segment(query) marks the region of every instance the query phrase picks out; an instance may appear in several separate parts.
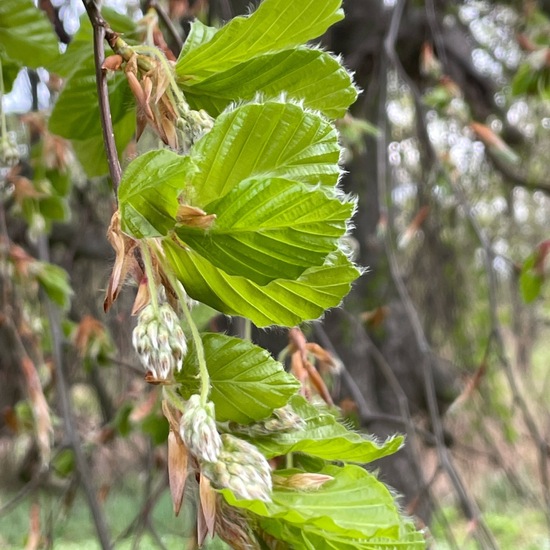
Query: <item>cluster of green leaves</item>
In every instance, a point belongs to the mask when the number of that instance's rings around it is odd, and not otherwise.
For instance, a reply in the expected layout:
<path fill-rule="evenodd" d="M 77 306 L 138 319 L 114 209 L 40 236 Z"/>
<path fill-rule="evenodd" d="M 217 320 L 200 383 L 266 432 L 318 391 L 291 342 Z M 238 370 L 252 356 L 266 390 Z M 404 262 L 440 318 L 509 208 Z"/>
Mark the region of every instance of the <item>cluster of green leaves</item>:
<path fill-rule="evenodd" d="M 274 325 L 291 326 L 320 317 L 327 308 L 338 306 L 361 271 L 348 259 L 343 242 L 356 204 L 339 190 L 341 148 L 333 120 L 343 115 L 357 95 L 351 76 L 335 56 L 307 44 L 343 17 L 340 0 L 298 0 L 265 0 L 251 16 L 235 18 L 219 30 L 195 21 L 174 69 L 175 79 L 192 109 L 203 109 L 215 119 L 213 128 L 183 156 L 162 148 L 139 156 L 126 169 L 118 192 L 122 230 L 136 239 L 157 239 L 159 255 L 192 297 L 222 313 L 244 316 L 260 327 Z M 242 509 L 257 532 L 277 539 L 288 548 L 425 548 L 424 538 L 400 512 L 390 491 L 372 474 L 359 466 L 397 451 L 404 441 L 398 436 L 381 443 L 348 430 L 330 409 L 319 409 L 297 395 L 299 383 L 264 350 L 249 342 L 219 334 L 203 333 L 202 340 L 218 422 L 246 425 L 271 417 L 275 409 L 288 405 L 301 417 L 304 424 L 292 431 L 245 437 L 269 458 L 294 453 L 296 468 L 276 472 L 281 480 L 304 471 L 330 476 L 322 486 L 309 492 L 275 486 L 272 503 L 240 500 L 229 490 L 220 491 L 229 505 Z M 0 37 L 11 37 L 0 51 L 6 81 L 10 84 L 10 68 L 43 66 L 65 78 L 65 85 L 56 101 L 49 123 L 50 131 L 69 140 L 88 177 L 107 174 L 96 89 L 91 26 L 83 17 L 79 30 L 62 56 L 46 18 L 30 0 L 6 0 L 0 7 Z M 135 107 L 124 74 L 109 77 L 109 97 L 118 152 L 123 151 L 135 132 Z M 183 398 L 198 392 L 197 350 L 192 343 L 183 368 L 176 378 Z M 139 31 L 130 19 L 105 10 L 103 15 L 130 45 Z M 182 204 L 204 211 L 213 221 L 205 226 L 183 223 L 177 216 Z M 150 433 L 166 437 L 167 424 L 154 410 L 148 418 Z M 68 195 L 67 179 L 44 173 L 57 197 Z M 130 407 L 121 408 L 114 422 L 122 434 L 129 430 Z M 64 289 L 45 278 L 42 284 L 60 304 Z M 47 215 L 52 220 L 66 217 L 62 212 Z"/>
<path fill-rule="evenodd" d="M 307 471 L 327 476 L 328 481 L 315 490 L 303 491 L 276 485 L 270 503 L 254 500 L 239 500 L 228 488 L 220 491 L 227 503 L 245 511 L 260 536 L 272 536 L 294 549 L 332 549 L 339 548 L 380 549 L 396 547 L 418 549 L 425 548 L 424 536 L 416 531 L 412 523 L 402 517 L 391 493 L 373 474 L 351 463 L 366 464 L 395 452 L 404 444 L 401 436 L 380 442 L 351 431 L 338 421 L 335 410 L 316 407 L 295 393 L 299 386 L 296 380 L 264 350 L 246 341 L 220 334 L 204 333 L 202 339 L 212 386 L 211 398 L 216 407 L 216 415 L 219 422 L 249 424 L 266 418 L 277 408 L 288 405 L 302 418 L 303 425 L 293 430 L 244 437 L 253 444 L 269 459 L 297 452 L 295 461 L 301 467 L 275 472 L 280 479 Z M 192 344 L 182 370 L 176 377 L 185 398 L 199 390 L 196 350 Z"/>
<path fill-rule="evenodd" d="M 354 203 L 337 191 L 339 147 L 337 133 L 331 124 L 319 114 L 306 111 L 299 105 L 278 100 L 246 103 L 224 113 L 217 119 L 212 130 L 184 157 L 165 150 L 148 152 L 131 163 L 122 179 L 119 197 L 123 229 L 136 238 L 164 237 L 164 251 L 176 274 L 192 297 L 224 313 L 249 317 L 258 327 L 276 324 L 289 326 L 320 316 L 326 308 L 338 305 L 359 273 L 340 249 L 339 240 L 345 233 Z M 211 229 L 199 229 L 177 224 L 178 197 L 185 197 L 185 201 L 217 217 Z"/>
<path fill-rule="evenodd" d="M 512 81 L 512 94 L 517 96 L 520 95 L 528 95 L 537 96 L 542 100 L 548 100 L 550 97 L 550 44 L 548 38 L 548 34 L 550 27 L 550 22 L 548 18 L 542 11 L 534 10 L 530 16 L 529 27 L 529 36 L 523 36 L 524 44 L 530 52 L 521 64 L 516 73 Z"/>
<path fill-rule="evenodd" d="M 32 0 L 4 0 L 0 5 L 0 57 L 4 87 L 4 92 L 9 92 L 20 69 L 24 67 L 35 69 L 47 66 L 55 60 L 59 54 L 58 41 L 45 14 L 37 9 Z"/>
<path fill-rule="evenodd" d="M 265 0 L 251 17 L 235 19 L 218 31 L 195 21 L 175 68 L 177 80 L 191 106 L 216 117 L 213 127 L 184 157 L 167 150 L 150 151 L 134 160 L 125 171 L 119 191 L 122 230 L 137 239 L 160 238 L 166 260 L 191 297 L 225 314 L 245 316 L 259 326 L 278 325 L 291 326 L 318 316 L 341 301 L 360 272 L 345 255 L 342 244 L 355 203 L 337 189 L 341 150 L 332 118 L 342 115 L 357 95 L 350 76 L 337 59 L 318 49 L 302 45 L 341 17 L 340 0 L 323 3 Z M 258 532 L 274 537 L 292 548 L 382 548 L 391 547 L 424 548 L 424 538 L 400 514 L 389 490 L 369 472 L 354 465 L 331 465 L 333 461 L 366 463 L 399 450 L 403 439 L 395 437 L 381 444 L 346 429 L 330 411 L 321 411 L 296 394 L 299 384 L 267 352 L 251 343 L 223 335 L 205 333 L 202 337 L 217 420 L 246 425 L 269 417 L 274 410 L 289 403 L 305 424 L 298 430 L 249 438 L 268 458 L 293 453 L 310 457 L 308 469 L 334 478 L 316 491 L 306 492 L 275 488 L 272 503 L 239 500 L 228 490 L 221 491 L 229 505 L 244 509 Z M 184 399 L 199 391 L 197 350 L 192 344 L 177 380 Z M 183 203 L 216 218 L 205 227 L 178 223 L 178 210 Z M 284 477 L 297 471 L 277 472 Z"/>

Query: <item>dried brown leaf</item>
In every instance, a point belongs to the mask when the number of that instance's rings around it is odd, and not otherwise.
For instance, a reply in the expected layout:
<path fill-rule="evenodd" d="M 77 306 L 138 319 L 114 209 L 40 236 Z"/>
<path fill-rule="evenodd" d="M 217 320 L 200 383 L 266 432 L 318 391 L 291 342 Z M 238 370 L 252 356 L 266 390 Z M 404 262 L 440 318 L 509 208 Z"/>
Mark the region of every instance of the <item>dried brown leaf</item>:
<path fill-rule="evenodd" d="M 206 229 L 210 228 L 216 218 L 216 214 L 208 214 L 198 207 L 194 207 L 186 204 L 181 204 L 178 208 L 176 215 L 176 220 L 179 224 L 197 228 Z"/>
<path fill-rule="evenodd" d="M 171 429 L 168 438 L 168 470 L 170 491 L 172 499 L 174 512 L 177 517 L 179 513 L 182 505 L 188 471 L 188 452 L 180 437 Z"/>
<path fill-rule="evenodd" d="M 21 358 L 21 367 L 25 379 L 29 401 L 31 405 L 34 417 L 37 442 L 43 465 L 49 464 L 51 453 L 51 437 L 53 430 L 49 408 L 43 392 L 39 377 L 34 364 L 30 358 L 26 355 Z"/>
<path fill-rule="evenodd" d="M 216 514 L 216 494 L 212 487 L 209 479 L 205 476 L 201 474 L 199 486 L 200 500 L 200 506 L 208 533 L 212 538 L 215 532 Z"/>
<path fill-rule="evenodd" d="M 134 250 L 138 244 L 137 241 L 122 233 L 120 225 L 120 215 L 118 210 L 113 214 L 107 234 L 107 237 L 116 253 L 115 261 L 109 282 L 104 303 L 104 310 L 107 312 L 117 297 L 128 274 L 131 273 L 137 275 L 142 271 L 134 256 Z"/>

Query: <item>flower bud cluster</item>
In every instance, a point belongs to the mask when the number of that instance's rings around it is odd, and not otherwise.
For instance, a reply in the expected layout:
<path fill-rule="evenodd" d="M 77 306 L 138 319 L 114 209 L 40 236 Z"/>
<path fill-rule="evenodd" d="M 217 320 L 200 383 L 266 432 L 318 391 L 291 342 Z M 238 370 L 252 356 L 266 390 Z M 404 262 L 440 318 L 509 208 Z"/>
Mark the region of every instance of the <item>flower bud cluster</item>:
<path fill-rule="evenodd" d="M 139 315 L 138 322 L 133 332 L 133 345 L 141 361 L 153 380 L 158 381 L 166 381 L 172 378 L 174 372 L 179 372 L 183 365 L 183 361 L 187 351 L 187 343 L 177 315 L 168 303 L 163 303 L 156 311 L 152 304 L 145 307 Z"/>
<path fill-rule="evenodd" d="M 246 426 L 238 425 L 231 425 L 231 430 L 240 433 L 246 434 L 252 437 L 269 435 L 275 433 L 283 433 L 300 430 L 305 427 L 305 421 L 293 410 L 291 406 L 288 405 L 274 410 L 272 416 L 263 420 Z"/>
<path fill-rule="evenodd" d="M 16 144 L 7 136 L 2 136 L 0 139 L 0 164 L 8 167 L 12 167 L 18 164 L 20 157 L 19 150 Z"/>
<path fill-rule="evenodd" d="M 179 110 L 180 117 L 177 119 L 176 124 L 184 137 L 181 141 L 181 147 L 184 153 L 185 152 L 206 133 L 210 131 L 213 125 L 213 118 L 203 110 L 198 111 L 192 110 L 187 107 Z"/>
<path fill-rule="evenodd" d="M 189 451 L 198 459 L 203 462 L 214 463 L 218 461 L 222 448 L 222 441 L 217 429 L 215 421 L 214 404 L 210 401 L 204 406 L 201 405 L 199 395 L 192 395 L 188 401 L 184 412 L 180 421 L 179 431 L 181 437 Z"/>
<path fill-rule="evenodd" d="M 210 479 L 213 485 L 218 488 L 229 488 L 239 499 L 270 501 L 270 494 L 272 489 L 271 470 L 267 461 L 255 446 L 229 434 L 222 434 L 223 447 L 219 456 L 219 460 L 215 463 L 205 465 L 204 472 Z"/>

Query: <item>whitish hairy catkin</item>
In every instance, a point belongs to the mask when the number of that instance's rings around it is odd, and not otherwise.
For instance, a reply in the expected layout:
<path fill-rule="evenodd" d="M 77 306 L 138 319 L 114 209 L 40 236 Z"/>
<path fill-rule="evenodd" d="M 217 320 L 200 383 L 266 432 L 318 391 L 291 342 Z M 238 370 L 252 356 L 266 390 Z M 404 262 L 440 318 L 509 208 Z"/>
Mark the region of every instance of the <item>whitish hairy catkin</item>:
<path fill-rule="evenodd" d="M 204 472 L 216 488 L 229 488 L 239 499 L 270 501 L 272 487 L 271 470 L 268 462 L 255 446 L 229 434 L 221 435 L 223 446 L 219 456 L 219 460 L 215 463 L 205 465 Z"/>
<path fill-rule="evenodd" d="M 215 420 L 214 403 L 208 402 L 204 407 L 201 405 L 199 395 L 192 395 L 188 401 L 184 412 L 181 418 L 179 431 L 182 439 L 190 452 L 201 462 L 214 463 L 218 461 L 222 447 L 222 441 L 216 426 Z"/>
<path fill-rule="evenodd" d="M 156 312 L 152 305 L 146 306 L 139 315 L 137 324 L 132 334 L 133 346 L 146 370 L 152 374 L 152 378 L 158 381 L 167 381 L 172 379 L 174 372 L 179 372 L 182 368 L 184 358 L 187 352 L 187 343 L 177 315 L 168 303 L 163 303 Z"/>

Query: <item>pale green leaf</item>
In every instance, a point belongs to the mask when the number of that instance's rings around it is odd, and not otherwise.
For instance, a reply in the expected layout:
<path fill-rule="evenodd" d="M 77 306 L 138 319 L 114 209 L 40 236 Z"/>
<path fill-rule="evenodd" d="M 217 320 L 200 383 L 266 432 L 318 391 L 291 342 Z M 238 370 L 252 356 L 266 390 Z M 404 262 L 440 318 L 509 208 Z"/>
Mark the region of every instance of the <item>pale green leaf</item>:
<path fill-rule="evenodd" d="M 274 409 L 284 406 L 293 394 L 298 391 L 300 384 L 293 376 L 285 372 L 283 366 L 272 358 L 267 351 L 247 341 L 220 334 L 207 333 L 200 336 L 203 342 L 207 367 L 210 375 L 211 389 L 210 399 L 215 403 L 216 419 L 221 422 L 230 421 L 247 424 L 270 416 Z M 185 397 L 199 390 L 198 371 L 198 361 L 195 348 L 190 340 L 190 348 L 185 360 L 182 372 L 175 377 L 182 386 L 181 390 Z"/>
<path fill-rule="evenodd" d="M 95 134 L 87 139 L 71 141 L 75 154 L 86 174 L 89 178 L 103 176 L 108 173 L 109 169 L 105 149 L 105 143 L 101 134 Z M 114 125 L 114 132 L 116 148 L 120 156 L 131 139 L 135 131 L 135 113 L 133 109 L 129 109 L 126 115 Z"/>
<path fill-rule="evenodd" d="M 286 432 L 264 437 L 256 437 L 251 441 L 269 458 L 294 452 L 303 452 L 327 460 L 339 460 L 358 463 L 368 463 L 394 453 L 403 446 L 403 436 L 396 436 L 388 439 L 384 442 L 379 442 L 362 434 L 348 430 L 331 414 L 327 411 L 320 410 L 310 404 L 302 397 L 297 396 L 292 399 L 291 404 L 296 413 L 300 415 L 306 422 L 305 427 L 301 430 Z"/>
<path fill-rule="evenodd" d="M 194 20 L 191 24 L 189 33 L 180 52 L 179 57 L 181 59 L 188 55 L 192 51 L 205 44 L 211 40 L 218 31 L 218 28 L 205 25 L 199 20 Z"/>
<path fill-rule="evenodd" d="M 289 98 L 301 101 L 305 107 L 319 111 L 330 118 L 342 117 L 350 105 L 355 102 L 357 95 L 351 76 L 336 58 L 326 52 L 315 49 L 302 47 L 273 54 L 266 54 L 240 64 L 224 72 L 214 74 L 207 79 L 196 82 L 182 83 L 181 87 L 191 106 L 196 109 L 204 109 L 215 117 L 234 100 L 251 100 L 259 93 L 266 97 L 276 97 L 283 93 Z"/>
<path fill-rule="evenodd" d="M 12 61 L 25 67 L 37 68 L 46 66 L 58 57 L 59 53 L 58 40 L 45 14 L 37 8 L 32 0 L 1 0 L 0 5 L 0 47 Z"/>
<path fill-rule="evenodd" d="M 190 157 L 183 157 L 168 150 L 158 150 L 149 152 L 140 156 L 129 164 L 124 173 L 119 188 L 119 201 L 121 216 L 122 230 L 136 238 L 164 236 L 174 228 L 178 202 L 177 197 L 185 186 L 187 177 L 192 169 Z"/>
<path fill-rule="evenodd" d="M 49 298 L 55 303 L 65 310 L 69 308 L 71 299 L 73 292 L 69 281 L 69 277 L 66 271 L 62 268 L 56 265 L 45 262 L 36 262 L 35 268 L 36 270 L 36 277 L 39 283 Z"/>
<path fill-rule="evenodd" d="M 21 68 L 21 65 L 15 62 L 8 57 L 0 50 L 0 59 L 4 89 L 4 93 L 8 93 L 12 90 L 13 84 Z"/>
<path fill-rule="evenodd" d="M 305 111 L 298 105 L 274 101 L 262 103 L 250 103 L 224 113 L 216 121 L 212 130 L 198 142 L 191 154 L 200 169 L 192 182 L 196 194 L 193 198 L 199 206 L 203 206 L 224 195 L 244 179 L 261 176 L 279 177 L 314 185 L 335 186 L 341 173 L 338 164 L 341 149 L 339 145 L 337 132 L 331 124 L 319 115 Z"/>
<path fill-rule="evenodd" d="M 319 473 L 333 477 L 316 490 L 307 492 L 276 487 L 272 493 L 272 502 L 264 502 L 256 500 L 238 500 L 230 490 L 225 489 L 220 491 L 230 505 L 246 509 L 260 517 L 278 519 L 300 527 L 309 526 L 331 533 L 336 533 L 350 538 L 363 539 L 381 537 L 399 540 L 402 530 L 402 521 L 391 493 L 375 476 L 359 466 L 347 465 L 343 467 L 328 465 Z M 292 475 L 299 472 L 295 470 L 277 471 L 278 476 Z"/>
<path fill-rule="evenodd" d="M 540 294 L 544 280 L 544 278 L 541 272 L 535 269 L 535 266 L 538 254 L 534 253 L 527 258 L 522 267 L 519 279 L 519 284 L 521 295 L 525 303 L 529 304 L 535 300 Z"/>
<path fill-rule="evenodd" d="M 403 527 L 402 532 L 398 539 L 373 537 L 368 539 L 362 539 L 347 537 L 342 534 L 329 532 L 308 524 L 298 527 L 279 520 L 268 518 L 264 518 L 259 522 L 263 532 L 271 535 L 277 539 L 286 542 L 294 550 L 306 549 L 311 550 L 424 550 L 426 546 L 426 540 L 424 536 L 413 528 Z"/>
<path fill-rule="evenodd" d="M 229 315 L 240 315 L 248 318 L 260 328 L 275 324 L 286 326 L 293 326 L 305 321 L 319 318 L 326 309 L 338 306 L 343 298 L 349 292 L 352 282 L 361 274 L 342 253 L 329 256 L 323 266 L 307 269 L 297 281 L 285 280 L 276 280 L 265 286 L 258 285 L 242 277 L 231 276 L 216 267 L 193 251 L 186 251 L 166 239 L 163 244 L 166 255 L 177 277 L 183 284 L 191 297 Z"/>
<path fill-rule="evenodd" d="M 304 43 L 323 34 L 329 26 L 342 19 L 341 0 L 298 0 L 291 2 L 287 0 L 264 0 L 256 11 L 248 17 L 237 17 L 222 28 L 207 42 L 198 47 L 185 51 L 179 58 L 176 65 L 176 73 L 182 82 L 190 80 L 200 81 L 216 73 L 220 73 L 260 55 L 282 51 Z"/>
<path fill-rule="evenodd" d="M 331 198 L 323 189 L 315 190 L 300 183 L 281 179 L 265 179 L 246 179 L 220 199 L 204 206 L 205 213 L 218 215 L 214 224 L 206 230 L 187 226 L 177 226 L 175 232 L 180 239 L 217 267 L 223 269 L 227 274 L 243 276 L 258 284 L 264 285 L 278 278 L 296 279 L 309 267 L 322 265 L 327 255 L 338 247 L 338 239 L 346 232 L 346 222 L 353 213 L 354 203 Z"/>

